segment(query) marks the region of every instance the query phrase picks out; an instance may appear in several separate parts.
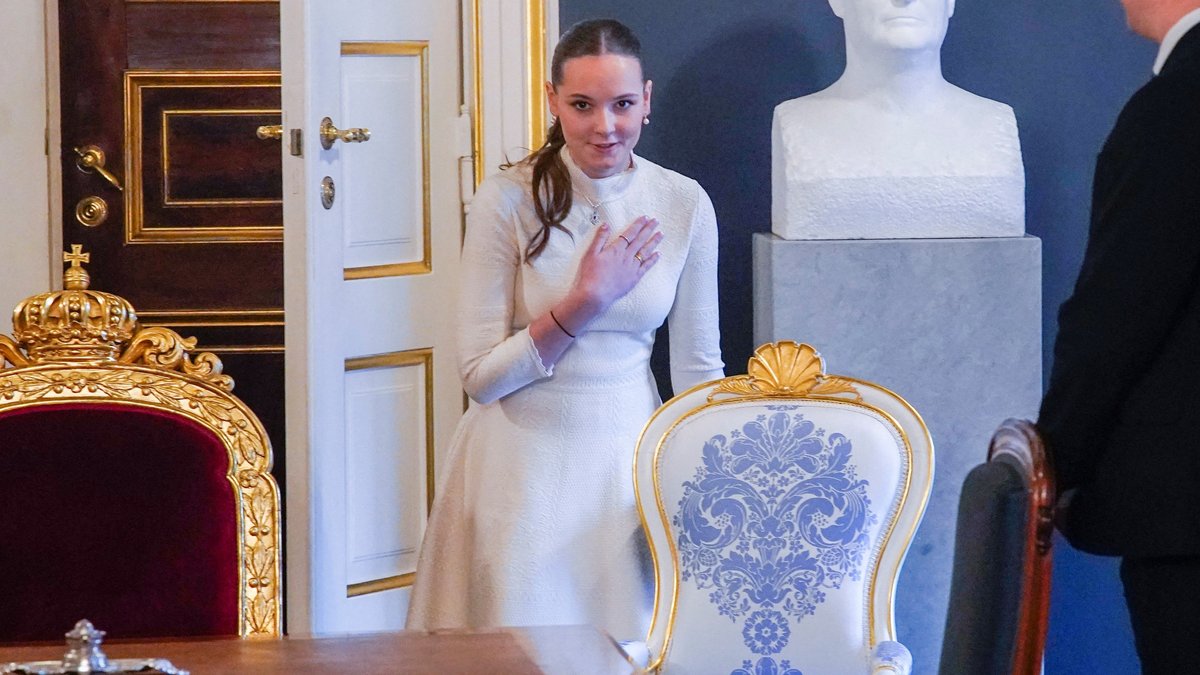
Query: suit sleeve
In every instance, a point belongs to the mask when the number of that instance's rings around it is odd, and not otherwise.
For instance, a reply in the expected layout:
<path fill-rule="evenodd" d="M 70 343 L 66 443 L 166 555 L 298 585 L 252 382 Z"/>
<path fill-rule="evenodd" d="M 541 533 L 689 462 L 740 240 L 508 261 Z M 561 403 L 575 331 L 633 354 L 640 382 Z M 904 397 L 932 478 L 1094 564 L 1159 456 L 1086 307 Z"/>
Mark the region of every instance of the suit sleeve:
<path fill-rule="evenodd" d="M 1191 107 L 1183 107 L 1178 93 L 1152 82 L 1128 103 L 1098 161 L 1091 230 L 1080 274 L 1071 297 L 1061 307 L 1050 383 L 1040 411 L 1038 425 L 1052 450 L 1061 489 L 1066 490 L 1090 479 L 1105 442 L 1130 391 L 1159 355 L 1196 290 L 1200 255 L 1200 118 Z"/>

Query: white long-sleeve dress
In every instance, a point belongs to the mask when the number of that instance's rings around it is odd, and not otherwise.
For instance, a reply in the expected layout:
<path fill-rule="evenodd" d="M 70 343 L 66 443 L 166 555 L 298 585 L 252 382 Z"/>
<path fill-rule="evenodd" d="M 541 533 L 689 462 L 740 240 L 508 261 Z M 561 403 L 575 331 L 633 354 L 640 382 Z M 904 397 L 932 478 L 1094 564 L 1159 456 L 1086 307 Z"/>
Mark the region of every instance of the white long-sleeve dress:
<path fill-rule="evenodd" d="M 652 575 L 633 495 L 632 461 L 638 433 L 660 402 L 649 364 L 655 330 L 669 318 L 671 381 L 676 392 L 723 375 L 718 336 L 716 221 L 710 200 L 698 183 L 637 156 L 627 172 L 603 179 L 589 179 L 563 151 L 575 191 L 572 210 L 563 223 L 571 235 L 553 229 L 546 248 L 528 265 L 522 259 L 530 238 L 541 228 L 530 196 L 530 169 L 521 164 L 481 183 L 472 203 L 465 238 L 458 312 L 459 358 L 463 386 L 472 400 L 453 437 L 422 547 L 408 617 L 409 629 L 514 625 L 593 624 L 620 639 L 645 639 L 652 602 Z M 527 326 L 565 296 L 573 281 L 583 252 L 596 234 L 593 211 L 615 236 L 640 215 L 656 217 L 665 236 L 658 248 L 662 258 L 627 295 L 620 299 L 582 331 L 552 368 L 543 366 Z"/>

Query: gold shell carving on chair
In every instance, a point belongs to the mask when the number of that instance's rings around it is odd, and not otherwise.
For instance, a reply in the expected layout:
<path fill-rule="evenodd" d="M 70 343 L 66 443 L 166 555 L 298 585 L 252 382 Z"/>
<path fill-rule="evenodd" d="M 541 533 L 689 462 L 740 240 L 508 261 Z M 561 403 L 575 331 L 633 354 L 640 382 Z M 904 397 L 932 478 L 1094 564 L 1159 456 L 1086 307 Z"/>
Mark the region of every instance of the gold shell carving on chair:
<path fill-rule="evenodd" d="M 748 362 L 747 374 L 725 378 L 714 389 L 708 400 L 722 394 L 745 396 L 834 396 L 849 394 L 856 400 L 862 400 L 851 380 L 825 374 L 824 360 L 811 345 L 790 341 L 781 341 L 760 346 Z"/>

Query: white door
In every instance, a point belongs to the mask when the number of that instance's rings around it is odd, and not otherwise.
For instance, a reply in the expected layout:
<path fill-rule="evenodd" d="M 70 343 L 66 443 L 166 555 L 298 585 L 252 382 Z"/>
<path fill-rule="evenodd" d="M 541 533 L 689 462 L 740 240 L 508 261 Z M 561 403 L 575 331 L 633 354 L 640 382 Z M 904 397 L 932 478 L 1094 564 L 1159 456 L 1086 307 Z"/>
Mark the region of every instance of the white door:
<path fill-rule="evenodd" d="M 295 634 L 401 629 L 434 481 L 434 446 L 444 446 L 461 414 L 463 401 L 454 356 L 451 313 L 461 232 L 459 177 L 460 24 L 458 3 L 447 0 L 286 0 L 281 4 L 284 104 L 285 149 L 285 279 L 287 318 L 288 459 L 286 489 L 288 631 Z M 319 130 L 325 117 L 344 133 L 323 138 Z"/>

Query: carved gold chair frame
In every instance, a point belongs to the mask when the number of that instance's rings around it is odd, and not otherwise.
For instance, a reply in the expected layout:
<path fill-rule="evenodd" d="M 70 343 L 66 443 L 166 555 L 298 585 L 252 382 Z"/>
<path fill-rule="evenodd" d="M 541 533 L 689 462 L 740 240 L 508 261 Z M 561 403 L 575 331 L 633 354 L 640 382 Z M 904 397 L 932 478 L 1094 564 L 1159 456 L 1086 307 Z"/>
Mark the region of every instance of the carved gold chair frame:
<path fill-rule="evenodd" d="M 748 361 L 747 373 L 698 385 L 663 404 L 644 426 L 635 455 L 634 479 L 639 515 L 648 540 L 655 577 L 656 594 L 651 627 L 646 643 L 652 657 L 647 672 L 661 672 L 671 646 L 681 585 L 678 549 L 674 539 L 660 481 L 660 467 L 665 439 L 683 421 L 717 407 L 746 402 L 822 401 L 865 409 L 887 420 L 897 428 L 908 458 L 899 506 L 882 536 L 872 568 L 865 573 L 871 580 L 870 598 L 864 607 L 871 645 L 895 641 L 894 600 L 896 586 L 905 555 L 930 497 L 934 465 L 934 449 L 929 430 L 919 413 L 897 394 L 877 384 L 856 378 L 827 374 L 824 359 L 811 345 L 784 340 L 759 346 Z M 910 666 L 871 654 L 873 672 L 910 672 Z"/>
<path fill-rule="evenodd" d="M 227 477 L 233 489 L 238 517 L 239 633 L 242 637 L 279 637 L 282 623 L 281 558 L 279 488 L 270 471 L 272 460 L 270 441 L 257 416 L 232 393 L 234 382 L 223 370 L 219 358 L 210 353 L 194 353 L 196 340 L 162 327 L 140 328 L 133 307 L 121 297 L 88 289 L 89 277 L 80 264 L 90 258 L 77 245 L 63 258 L 72 265 L 64 274 L 64 290 L 30 297 L 13 310 L 14 337 L 0 335 L 0 413 L 28 407 L 70 403 L 111 403 L 155 409 L 187 418 L 213 431 L 229 453 Z"/>

